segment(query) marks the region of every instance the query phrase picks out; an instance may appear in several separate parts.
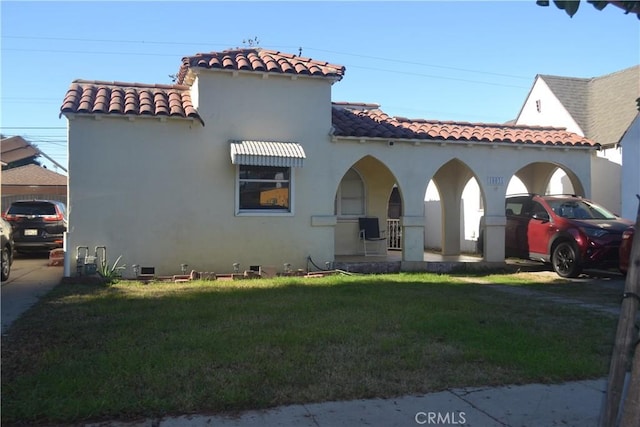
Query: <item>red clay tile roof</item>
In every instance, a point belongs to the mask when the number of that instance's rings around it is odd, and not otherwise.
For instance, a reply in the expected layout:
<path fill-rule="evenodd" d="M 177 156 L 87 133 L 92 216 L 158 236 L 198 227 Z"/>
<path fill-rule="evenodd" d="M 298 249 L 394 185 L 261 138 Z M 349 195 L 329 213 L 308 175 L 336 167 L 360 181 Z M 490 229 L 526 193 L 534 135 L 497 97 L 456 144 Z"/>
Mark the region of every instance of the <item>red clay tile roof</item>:
<path fill-rule="evenodd" d="M 136 83 L 110 82 L 74 80 L 66 94 L 61 109 L 61 114 L 72 113 L 122 115 L 162 117 L 161 116 L 198 119 L 204 126 L 204 124 L 197 111 L 193 106 L 188 86 L 178 85 L 152 85 Z"/>
<path fill-rule="evenodd" d="M 27 186 L 31 185 L 46 186 L 67 186 L 67 177 L 55 172 L 34 164 L 30 164 L 2 171 L 2 185 L 14 185 Z"/>
<path fill-rule="evenodd" d="M 375 104 L 363 104 L 333 103 L 332 114 L 333 136 L 422 140 L 503 143 L 568 146 L 581 146 L 598 147 L 599 145 L 588 139 L 560 128 L 546 127 L 516 126 L 512 125 L 458 122 L 446 121 L 432 121 L 420 119 L 411 119 L 400 117 L 391 117 L 379 109 Z M 372 105 L 368 110 L 366 105 Z"/>
<path fill-rule="evenodd" d="M 221 52 L 200 53 L 182 59 L 182 65 L 177 75 L 178 84 L 184 84 L 187 79 L 189 69 L 197 67 L 221 70 L 258 72 L 304 76 L 314 76 L 341 80 L 345 71 L 344 66 L 324 62 L 277 51 L 259 48 L 226 50 Z"/>

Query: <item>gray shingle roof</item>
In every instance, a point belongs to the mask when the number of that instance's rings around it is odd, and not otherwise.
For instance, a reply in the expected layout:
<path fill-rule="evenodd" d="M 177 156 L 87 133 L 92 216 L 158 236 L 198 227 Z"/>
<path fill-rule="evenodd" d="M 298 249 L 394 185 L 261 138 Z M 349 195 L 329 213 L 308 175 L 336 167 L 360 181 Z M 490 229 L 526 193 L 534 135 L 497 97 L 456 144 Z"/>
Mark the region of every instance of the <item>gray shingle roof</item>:
<path fill-rule="evenodd" d="M 7 164 L 39 156 L 40 152 L 37 148 L 30 144 L 23 138 L 20 136 L 14 136 L 5 138 L 0 141 L 0 157 L 3 162 Z"/>
<path fill-rule="evenodd" d="M 594 78 L 579 78 L 545 75 L 540 76 L 582 129 L 586 137 L 604 146 L 619 143 L 622 137 L 638 113 L 636 99 L 640 97 L 640 64 L 617 72 Z"/>
<path fill-rule="evenodd" d="M 587 125 L 589 121 L 587 112 L 589 83 L 590 79 L 584 78 L 577 78 L 545 75 L 538 76 L 544 81 L 580 127 L 586 133 Z"/>
<path fill-rule="evenodd" d="M 593 79 L 589 96 L 589 123 L 588 127 L 591 138 L 597 141 L 602 141 L 602 144 L 618 143 L 638 113 L 636 100 L 640 95 L 640 65 L 601 77 Z"/>
<path fill-rule="evenodd" d="M 2 171 L 2 185 L 35 186 L 67 186 L 67 177 L 55 172 L 34 164 L 31 164 Z"/>

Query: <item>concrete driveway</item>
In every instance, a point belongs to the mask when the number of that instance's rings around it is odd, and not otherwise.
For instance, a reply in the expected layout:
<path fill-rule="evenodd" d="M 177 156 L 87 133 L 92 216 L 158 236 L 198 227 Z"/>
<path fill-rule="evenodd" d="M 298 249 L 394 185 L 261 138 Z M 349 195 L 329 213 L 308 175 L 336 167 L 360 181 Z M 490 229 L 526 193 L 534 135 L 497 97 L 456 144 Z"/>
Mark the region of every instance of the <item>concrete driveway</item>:
<path fill-rule="evenodd" d="M 12 267 L 9 280 L 1 284 L 1 327 L 3 335 L 14 321 L 44 295 L 60 283 L 63 276 L 63 266 L 48 266 L 48 254 L 35 255 L 16 255 Z"/>

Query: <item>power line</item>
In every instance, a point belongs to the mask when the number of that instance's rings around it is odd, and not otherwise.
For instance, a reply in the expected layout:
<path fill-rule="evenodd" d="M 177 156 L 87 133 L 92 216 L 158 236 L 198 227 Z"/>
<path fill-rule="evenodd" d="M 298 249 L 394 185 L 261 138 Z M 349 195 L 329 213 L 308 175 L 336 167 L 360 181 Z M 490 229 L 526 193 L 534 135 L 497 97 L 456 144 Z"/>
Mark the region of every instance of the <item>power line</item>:
<path fill-rule="evenodd" d="M 70 51 L 62 50 L 40 49 L 25 49 L 3 48 L 3 51 L 13 51 L 28 52 L 51 53 L 81 54 L 111 55 L 124 55 L 147 56 L 159 56 L 174 57 L 184 55 L 182 54 L 169 54 L 155 53 L 133 52 L 115 52 L 93 51 Z"/>
<path fill-rule="evenodd" d="M 182 45 L 187 46 L 204 45 L 202 44 L 217 46 L 229 46 L 232 44 L 197 42 L 199 43 L 189 42 L 154 41 L 134 40 L 99 39 L 77 38 L 53 37 L 20 36 L 2 36 L 6 39 L 18 39 L 41 40 L 73 41 L 85 42 L 89 42 L 93 43 L 97 42 L 112 43 L 137 44 L 173 45 Z"/>
<path fill-rule="evenodd" d="M 380 57 L 365 55 L 341 52 L 314 48 L 308 48 L 306 49 L 322 52 L 332 53 L 357 57 L 404 64 L 430 67 L 450 70 L 467 72 L 490 75 L 501 77 L 507 77 L 520 79 L 531 80 L 530 76 L 527 77 L 515 75 L 499 73 L 468 69 L 441 65 L 424 63 L 412 61 L 400 60 L 389 58 Z"/>
<path fill-rule="evenodd" d="M 486 82 L 474 80 L 449 77 L 402 71 L 376 68 L 353 65 L 349 65 L 349 67 L 370 70 L 379 71 L 397 74 L 412 75 L 422 77 L 465 82 L 470 83 L 486 84 L 494 86 L 518 88 L 527 88 L 524 86 L 512 85 L 501 83 Z M 137 53 L 117 52 L 96 52 L 98 51 L 86 52 L 60 51 L 52 50 L 39 50 L 17 49 L 3 49 L 6 50 L 16 50 L 38 52 L 72 53 L 91 54 L 127 55 L 165 56 L 174 56 L 176 55 L 164 54 Z M 501 75 L 496 73 L 492 73 L 496 75 Z"/>
<path fill-rule="evenodd" d="M 386 72 L 393 73 L 423 77 L 446 80 L 459 81 L 468 83 L 485 84 L 494 86 L 507 87 L 522 89 L 526 89 L 528 86 L 513 85 L 501 83 L 488 82 L 475 80 L 441 76 L 431 75 L 414 72 L 400 71 L 358 66 L 351 65 L 350 67 L 369 70 Z"/>
<path fill-rule="evenodd" d="M 448 70 L 505 77 L 520 79 L 531 80 L 531 76 L 523 76 L 457 67 L 448 66 L 439 64 L 433 64 L 382 57 L 330 50 L 311 47 L 305 47 L 306 50 L 344 55 L 359 58 L 370 59 L 390 62 L 395 63 L 430 67 Z M 73 38 L 51 37 L 19 36 L 4 36 L 4 38 L 39 40 L 75 41 L 84 42 L 122 43 L 127 44 L 192 46 L 204 45 L 217 46 L 230 46 L 230 44 L 216 43 L 194 43 L 163 41 L 125 40 L 103 39 Z M 40 50 L 18 49 L 9 49 L 3 50 L 16 50 L 65 53 L 125 54 L 134 55 L 138 53 L 116 52 L 85 52 Z M 171 56 L 167 54 L 162 54 L 140 53 L 140 55 L 161 56 Z M 298 49 L 298 47 L 292 46 L 274 46 L 283 48 Z"/>
<path fill-rule="evenodd" d="M 0 126 L 0 129 L 11 129 L 30 130 L 41 130 L 48 129 L 61 130 L 65 130 L 68 128 L 64 127 L 14 127 Z"/>

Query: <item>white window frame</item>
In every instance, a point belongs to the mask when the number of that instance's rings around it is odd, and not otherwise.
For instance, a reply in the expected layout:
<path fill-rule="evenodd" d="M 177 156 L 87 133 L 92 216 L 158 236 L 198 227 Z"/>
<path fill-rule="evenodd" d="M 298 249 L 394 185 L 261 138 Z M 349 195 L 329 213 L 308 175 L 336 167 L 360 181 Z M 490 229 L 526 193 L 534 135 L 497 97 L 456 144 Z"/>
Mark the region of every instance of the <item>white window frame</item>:
<path fill-rule="evenodd" d="M 256 165 L 243 165 L 237 164 L 235 174 L 235 216 L 273 216 L 280 217 L 293 216 L 295 215 L 294 208 L 295 205 L 294 200 L 295 189 L 294 182 L 294 175 L 295 168 L 291 167 L 288 167 L 289 171 L 289 180 L 282 180 L 289 183 L 289 210 L 259 209 L 240 209 L 240 170 L 241 166 L 246 166 L 250 167 Z M 264 182 L 273 182 L 273 180 L 264 180 Z M 261 180 L 250 180 L 258 182 Z M 255 166 L 259 168 L 264 166 Z"/>
<path fill-rule="evenodd" d="M 335 202 L 335 212 L 336 216 L 340 219 L 355 219 L 361 217 L 366 216 L 367 206 L 367 191 L 364 179 L 358 170 L 354 168 L 350 168 L 346 172 L 341 179 L 339 184 Z M 360 182 L 362 186 L 362 212 L 357 214 L 342 214 L 342 183 L 344 178 L 350 171 L 354 171 L 360 179 Z"/>

